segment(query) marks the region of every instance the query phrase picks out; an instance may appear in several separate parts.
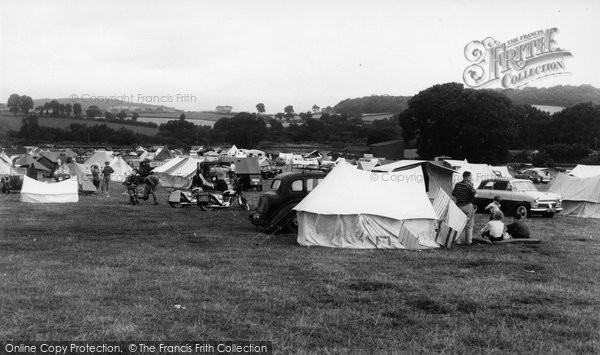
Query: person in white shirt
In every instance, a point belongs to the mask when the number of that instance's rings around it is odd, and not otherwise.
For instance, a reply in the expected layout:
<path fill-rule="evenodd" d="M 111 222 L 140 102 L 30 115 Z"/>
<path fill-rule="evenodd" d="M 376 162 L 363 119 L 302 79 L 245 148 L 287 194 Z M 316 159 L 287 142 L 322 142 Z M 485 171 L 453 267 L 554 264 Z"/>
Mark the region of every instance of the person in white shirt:
<path fill-rule="evenodd" d="M 490 241 L 494 241 L 503 240 L 504 236 L 505 226 L 503 222 L 502 223 L 503 213 L 498 209 L 493 215 L 493 220 L 490 220 L 481 230 L 481 236 L 490 240 Z"/>

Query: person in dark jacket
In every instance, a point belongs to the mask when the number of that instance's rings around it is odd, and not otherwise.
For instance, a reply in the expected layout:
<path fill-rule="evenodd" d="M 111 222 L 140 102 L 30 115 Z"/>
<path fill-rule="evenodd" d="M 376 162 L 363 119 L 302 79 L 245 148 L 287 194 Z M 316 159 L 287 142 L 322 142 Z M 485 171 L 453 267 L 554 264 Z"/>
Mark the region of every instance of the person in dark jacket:
<path fill-rule="evenodd" d="M 514 223 L 507 225 L 507 233 L 511 235 L 512 238 L 530 238 L 530 232 L 529 228 L 523 219 L 523 216 L 517 212 L 514 216 Z"/>
<path fill-rule="evenodd" d="M 159 184 L 159 178 L 152 172 L 150 172 L 150 174 L 144 178 L 144 182 L 145 186 L 144 191 L 144 195 L 143 199 L 148 201 L 150 195 L 154 196 L 153 197 L 154 203 L 152 204 L 157 205 L 158 205 L 158 203 L 156 193 L 156 189 Z"/>
<path fill-rule="evenodd" d="M 467 222 L 464 230 L 465 236 L 456 244 L 468 245 L 472 245 L 472 238 L 474 222 L 474 213 L 475 211 L 473 203 L 476 195 L 476 191 L 473 185 L 471 172 L 465 171 L 463 174 L 463 180 L 456 184 L 452 192 L 452 196 L 454 201 L 459 208 L 467 217 Z"/>

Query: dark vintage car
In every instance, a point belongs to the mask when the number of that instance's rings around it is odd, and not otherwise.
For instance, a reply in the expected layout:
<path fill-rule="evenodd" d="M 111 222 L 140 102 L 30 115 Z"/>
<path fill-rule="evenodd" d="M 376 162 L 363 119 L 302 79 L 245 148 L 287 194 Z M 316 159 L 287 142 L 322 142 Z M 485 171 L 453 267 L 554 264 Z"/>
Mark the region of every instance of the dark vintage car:
<path fill-rule="evenodd" d="M 546 169 L 538 168 L 529 169 L 523 170 L 514 176 L 515 178 L 522 179 L 527 179 L 531 181 L 536 184 L 541 184 L 539 183 L 548 184 L 551 180 L 551 175 Z"/>
<path fill-rule="evenodd" d="M 482 181 L 477 191 L 475 202 L 478 212 L 485 213 L 485 207 L 492 202 L 495 196 L 500 196 L 502 200 L 501 205 L 502 212 L 507 216 L 512 216 L 517 212 L 526 217 L 535 214 L 551 217 L 556 213 L 562 211 L 562 197 L 556 194 L 538 191 L 532 181 L 524 179 L 517 179 L 500 178 L 496 179 L 489 179 Z"/>
<path fill-rule="evenodd" d="M 275 165 L 265 165 L 260 168 L 261 172 L 261 175 L 263 179 L 271 179 L 278 175 L 282 173 L 282 169 L 279 167 Z"/>
<path fill-rule="evenodd" d="M 293 209 L 301 200 L 321 182 L 327 173 L 320 171 L 307 171 L 305 172 L 290 172 L 277 175 L 272 182 L 270 190 L 263 193 L 260 197 L 256 208 L 253 213 L 249 216 L 252 223 L 265 232 L 276 232 L 281 230 L 288 232 L 295 232 L 298 226 L 297 224 L 296 213 Z"/>

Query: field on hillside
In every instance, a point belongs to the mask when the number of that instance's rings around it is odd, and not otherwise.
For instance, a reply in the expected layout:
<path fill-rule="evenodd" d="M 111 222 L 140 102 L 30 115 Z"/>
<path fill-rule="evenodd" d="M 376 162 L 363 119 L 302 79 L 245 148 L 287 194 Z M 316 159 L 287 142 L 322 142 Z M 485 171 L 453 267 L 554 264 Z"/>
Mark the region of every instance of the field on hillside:
<path fill-rule="evenodd" d="M 19 202 L 19 194 L 0 195 L 0 340 L 200 340 L 204 339 L 263 340 L 272 341 L 275 352 L 309 351 L 332 352 L 385 349 L 405 352 L 496 353 L 600 353 L 600 234 L 600 221 L 564 217 L 528 219 L 533 234 L 544 242 L 536 245 L 477 246 L 425 251 L 351 250 L 299 247 L 294 235 L 269 236 L 257 234 L 246 218 L 248 213 L 238 208 L 204 212 L 195 207 L 174 209 L 166 205 L 167 191 L 160 190 L 160 206 L 144 202 L 137 206 L 128 205 L 123 187 L 115 183 L 110 197 L 81 196 L 78 204 L 34 205 Z M 476 226 L 481 228 L 487 217 L 478 214 Z M 250 191 L 248 200 L 255 204 L 258 194 Z"/>
<path fill-rule="evenodd" d="M 41 117 L 38 122 L 42 126 L 59 128 L 64 129 L 68 128 L 72 123 L 83 124 L 90 126 L 104 124 L 113 129 L 117 130 L 123 127 L 136 133 L 153 136 L 158 132 L 158 128 L 121 124 L 113 122 L 97 122 L 89 120 L 80 120 L 64 118 L 53 118 Z M 22 115 L 2 114 L 0 117 L 0 132 L 5 132 L 9 130 L 13 130 L 18 131 L 21 127 Z"/>

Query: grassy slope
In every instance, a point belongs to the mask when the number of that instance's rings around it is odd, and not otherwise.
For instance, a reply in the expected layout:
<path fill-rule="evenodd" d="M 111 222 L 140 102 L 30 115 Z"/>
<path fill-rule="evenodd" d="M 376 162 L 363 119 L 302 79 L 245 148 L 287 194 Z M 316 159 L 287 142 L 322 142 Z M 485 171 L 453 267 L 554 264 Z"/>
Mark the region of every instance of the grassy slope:
<path fill-rule="evenodd" d="M 600 352 L 599 285 L 600 221 L 562 217 L 528 220 L 534 234 L 545 241 L 539 245 L 480 246 L 418 252 L 369 250 L 365 251 L 300 247 L 292 234 L 269 238 L 256 234 L 239 208 L 202 213 L 198 208 L 173 209 L 164 204 L 167 192 L 161 191 L 161 205 L 128 206 L 121 186 L 115 185 L 112 197 L 82 196 L 79 203 L 59 206 L 18 203 L 18 194 L 0 195 L 0 339 L 104 340 L 121 339 L 173 340 L 226 339 L 273 340 L 275 351 L 371 349 L 391 349 L 414 352 L 517 352 L 596 353 Z M 477 226 L 485 224 L 485 217 L 478 215 Z M 256 202 L 256 193 L 250 193 L 251 202 Z M 175 304 L 183 305 L 186 310 L 176 310 Z"/>
<path fill-rule="evenodd" d="M 105 124 L 109 127 L 116 130 L 120 129 L 122 127 L 130 130 L 136 133 L 153 136 L 158 132 L 158 128 L 122 124 L 110 122 L 96 122 L 89 120 L 81 120 L 62 118 L 55 118 L 41 117 L 38 122 L 42 126 L 59 128 L 63 129 L 67 128 L 74 123 L 92 126 L 98 124 Z M 0 131 L 16 130 L 17 132 L 21 127 L 22 114 L 15 116 L 12 114 L 2 114 L 0 117 Z"/>

